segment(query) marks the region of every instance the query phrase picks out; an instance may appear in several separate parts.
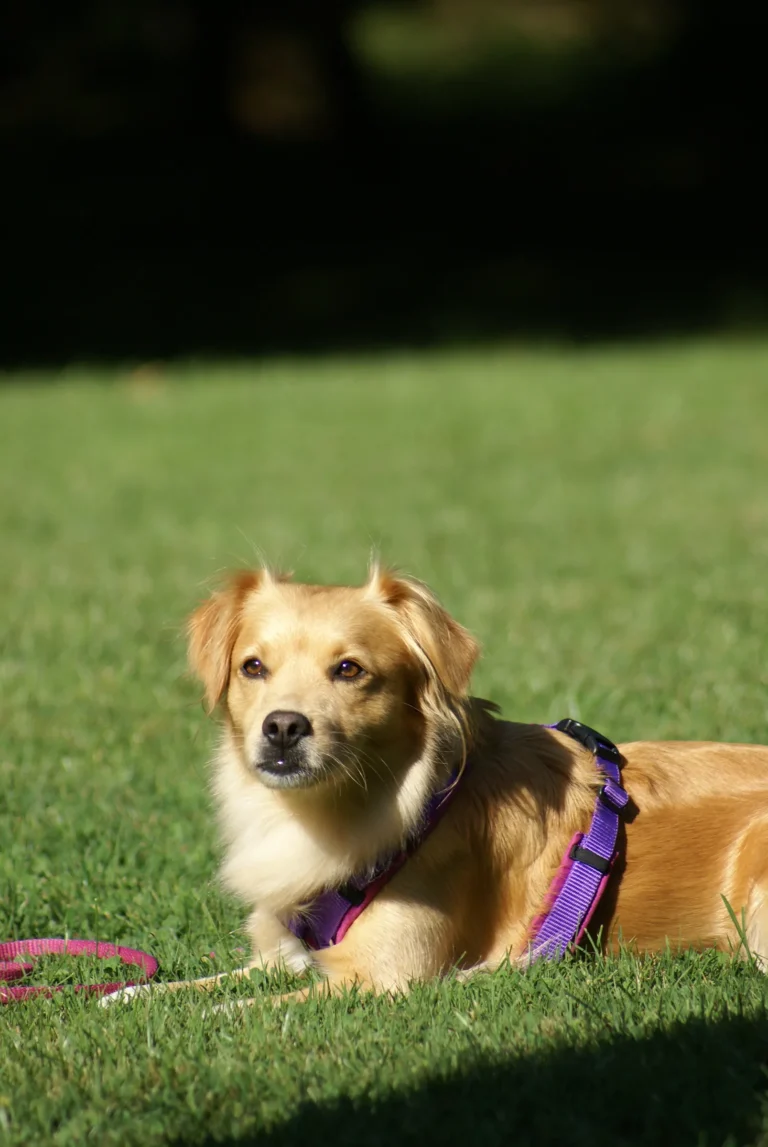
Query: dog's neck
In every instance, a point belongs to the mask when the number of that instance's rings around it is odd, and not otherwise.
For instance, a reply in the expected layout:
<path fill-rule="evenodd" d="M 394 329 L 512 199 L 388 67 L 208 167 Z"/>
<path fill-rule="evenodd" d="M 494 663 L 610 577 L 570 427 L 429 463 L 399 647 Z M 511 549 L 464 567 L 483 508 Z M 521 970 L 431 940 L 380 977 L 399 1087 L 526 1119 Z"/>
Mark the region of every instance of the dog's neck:
<path fill-rule="evenodd" d="M 427 742 L 418 756 L 401 768 L 397 776 L 382 778 L 366 789 L 352 783 L 342 786 L 288 790 L 268 789 L 244 767 L 233 734 L 225 727 L 215 765 L 214 788 L 226 845 L 222 874 L 226 886 L 250 905 L 267 908 L 280 916 L 292 913 L 303 903 L 327 888 L 337 887 L 375 865 L 382 856 L 403 846 L 422 816 L 432 796 L 445 784 L 463 751 L 458 743 L 448 748 Z"/>

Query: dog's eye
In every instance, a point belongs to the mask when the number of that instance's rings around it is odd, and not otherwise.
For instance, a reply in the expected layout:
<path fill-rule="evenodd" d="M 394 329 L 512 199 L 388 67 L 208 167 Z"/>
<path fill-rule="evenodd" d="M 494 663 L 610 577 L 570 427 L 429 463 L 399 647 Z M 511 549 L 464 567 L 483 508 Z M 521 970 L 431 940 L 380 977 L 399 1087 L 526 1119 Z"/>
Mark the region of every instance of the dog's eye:
<path fill-rule="evenodd" d="M 266 670 L 261 661 L 256 658 L 250 658 L 243 663 L 241 667 L 241 671 L 243 675 L 252 678 L 264 677 L 266 674 Z"/>
<path fill-rule="evenodd" d="M 354 661 L 346 659 L 340 662 L 334 671 L 334 676 L 339 678 L 348 679 L 356 678 L 362 675 L 365 671 L 359 664 Z"/>

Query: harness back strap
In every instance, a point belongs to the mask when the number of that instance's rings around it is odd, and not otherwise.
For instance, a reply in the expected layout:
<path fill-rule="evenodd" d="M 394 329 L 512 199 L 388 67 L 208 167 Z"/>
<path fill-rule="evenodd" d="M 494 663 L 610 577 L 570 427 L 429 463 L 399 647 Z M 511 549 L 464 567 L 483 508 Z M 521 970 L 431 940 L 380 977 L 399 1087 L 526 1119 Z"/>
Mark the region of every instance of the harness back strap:
<path fill-rule="evenodd" d="M 529 954 L 531 963 L 541 959 L 556 960 L 562 958 L 571 944 L 577 945 L 582 938 L 606 887 L 615 860 L 620 815 L 626 807 L 629 798 L 621 783 L 621 755 L 614 744 L 595 730 L 572 719 L 564 719 L 551 727 L 572 737 L 591 751 L 604 778 L 588 832 L 575 834 L 547 895 L 544 911 L 533 921 L 529 935 Z"/>

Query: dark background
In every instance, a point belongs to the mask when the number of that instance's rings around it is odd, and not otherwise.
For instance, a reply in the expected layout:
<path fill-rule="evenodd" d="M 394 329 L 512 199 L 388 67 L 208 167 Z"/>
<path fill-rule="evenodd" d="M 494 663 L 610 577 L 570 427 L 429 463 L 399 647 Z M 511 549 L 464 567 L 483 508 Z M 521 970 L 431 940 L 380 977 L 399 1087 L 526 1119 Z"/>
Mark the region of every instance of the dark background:
<path fill-rule="evenodd" d="M 38 0 L 7 0 L 0 54 L 0 142 L 3 158 L 3 314 L 0 361 L 5 366 L 204 354 L 229 355 L 518 337 L 584 339 L 761 327 L 768 316 L 768 274 L 763 227 L 766 197 L 764 99 L 768 14 L 750 4 L 687 0 L 422 0 L 400 3 L 347 0 L 77 0 L 57 7 Z"/>

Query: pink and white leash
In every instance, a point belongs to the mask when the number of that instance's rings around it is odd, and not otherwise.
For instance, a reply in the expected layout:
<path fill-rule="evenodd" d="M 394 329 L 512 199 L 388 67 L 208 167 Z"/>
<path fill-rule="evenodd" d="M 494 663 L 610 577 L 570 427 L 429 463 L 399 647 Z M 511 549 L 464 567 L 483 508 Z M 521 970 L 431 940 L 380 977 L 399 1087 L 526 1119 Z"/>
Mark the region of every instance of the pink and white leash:
<path fill-rule="evenodd" d="M 141 967 L 144 980 L 153 977 L 159 968 L 158 960 L 148 953 L 135 949 L 97 941 L 77 939 L 48 938 L 0 942 L 0 981 L 11 981 L 21 978 L 34 969 L 34 963 L 20 962 L 15 958 L 24 956 L 37 957 L 44 955 L 93 956 L 101 959 L 118 958 L 125 964 Z M 32 985 L 7 987 L 0 985 L 0 1005 L 38 995 L 52 996 L 56 992 L 64 990 L 70 985 Z M 107 995 L 124 987 L 133 986 L 137 981 L 126 981 L 95 984 L 80 984 L 74 986 L 74 991 L 98 995 Z"/>

